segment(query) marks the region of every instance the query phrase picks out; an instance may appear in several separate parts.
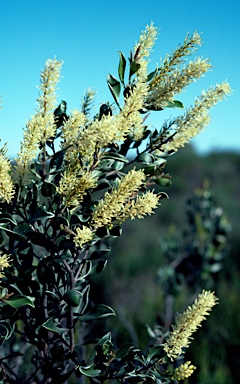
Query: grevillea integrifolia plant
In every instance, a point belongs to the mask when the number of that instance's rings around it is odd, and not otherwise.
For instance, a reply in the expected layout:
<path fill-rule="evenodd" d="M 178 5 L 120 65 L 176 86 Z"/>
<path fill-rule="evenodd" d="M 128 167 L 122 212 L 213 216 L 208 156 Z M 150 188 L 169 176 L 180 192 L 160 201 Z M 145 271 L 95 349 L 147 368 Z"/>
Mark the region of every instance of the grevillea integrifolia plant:
<path fill-rule="evenodd" d="M 197 58 L 191 61 L 187 58 L 201 45 L 201 36 L 196 31 L 192 36 L 187 35 L 182 45 L 165 58 L 153 71 L 149 71 L 149 57 L 157 35 L 157 28 L 151 23 L 142 33 L 138 42 L 130 53 L 128 63 L 123 53 L 119 52 L 118 78 L 109 74 L 107 80 L 113 101 L 102 104 L 95 116 L 91 109 L 94 99 L 94 91 L 87 90 L 80 109 L 67 112 L 67 103 L 63 100 L 59 105 L 56 101 L 56 87 L 60 77 L 62 62 L 55 59 L 47 60 L 41 73 L 36 112 L 26 124 L 19 152 L 13 164 L 7 159 L 5 144 L 0 151 L 0 234 L 1 238 L 0 255 L 0 335 L 2 345 L 0 355 L 0 383 L 84 383 L 87 377 L 93 383 L 100 383 L 106 380 L 128 383 L 169 383 L 175 380 L 183 380 L 192 374 L 196 368 L 188 361 L 184 363 L 184 352 L 195 332 L 218 300 L 212 291 L 203 290 L 192 305 L 177 317 L 172 328 L 164 334 L 161 343 L 151 343 L 143 351 L 131 343 L 115 346 L 110 332 L 96 337 L 93 328 L 104 318 L 117 315 L 112 308 L 103 303 L 96 303 L 92 294 L 91 275 L 101 273 L 107 264 L 107 257 L 112 240 L 121 235 L 121 226 L 127 219 L 143 218 L 147 215 L 152 215 L 167 195 L 159 189 L 172 183 L 170 176 L 165 170 L 168 156 L 174 154 L 200 132 L 209 122 L 209 109 L 230 93 L 230 86 L 226 81 L 204 92 L 187 109 L 176 97 L 182 90 L 205 74 L 211 67 L 208 59 Z M 161 128 L 154 129 L 147 124 L 150 111 L 161 111 L 167 108 L 179 108 L 179 116 L 164 122 Z"/>

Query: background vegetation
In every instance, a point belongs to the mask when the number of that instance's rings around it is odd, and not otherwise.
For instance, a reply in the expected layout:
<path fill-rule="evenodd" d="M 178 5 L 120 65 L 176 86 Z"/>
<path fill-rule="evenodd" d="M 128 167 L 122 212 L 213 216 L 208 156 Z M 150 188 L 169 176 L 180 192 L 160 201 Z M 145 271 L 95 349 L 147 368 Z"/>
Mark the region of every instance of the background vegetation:
<path fill-rule="evenodd" d="M 114 317 L 109 320 L 116 330 L 116 339 L 129 341 L 129 336 L 136 345 L 145 346 L 148 339 L 146 323 L 152 326 L 161 320 L 156 318 L 156 311 L 162 312 L 163 304 L 163 286 L 158 277 L 159 272 L 164 265 L 163 243 L 167 242 L 166 237 L 171 230 L 176 231 L 180 238 L 188 228 L 186 209 L 186 202 L 207 178 L 215 205 L 221 207 L 231 227 L 228 236 L 229 249 L 222 263 L 222 269 L 217 273 L 212 287 L 219 298 L 219 304 L 214 310 L 208 321 L 196 335 L 195 340 L 187 351 L 186 358 L 195 362 L 198 369 L 186 382 L 197 384 L 232 384 L 240 382 L 240 314 L 238 310 L 240 293 L 239 224 L 240 207 L 239 202 L 240 176 L 240 154 L 228 152 L 217 152 L 202 156 L 197 155 L 191 146 L 188 146 L 172 157 L 166 168 L 172 176 L 173 184 L 165 189 L 171 199 L 167 201 L 163 200 L 155 215 L 142 221 L 137 220 L 125 222 L 122 236 L 114 243 L 110 258 L 110 268 L 105 269 L 101 278 L 95 278 L 96 289 L 94 296 L 105 296 L 101 299 L 116 310 L 118 323 Z M 185 289 L 181 288 L 177 296 L 175 311 L 180 312 L 190 298 Z M 155 274 L 156 278 L 151 277 Z"/>

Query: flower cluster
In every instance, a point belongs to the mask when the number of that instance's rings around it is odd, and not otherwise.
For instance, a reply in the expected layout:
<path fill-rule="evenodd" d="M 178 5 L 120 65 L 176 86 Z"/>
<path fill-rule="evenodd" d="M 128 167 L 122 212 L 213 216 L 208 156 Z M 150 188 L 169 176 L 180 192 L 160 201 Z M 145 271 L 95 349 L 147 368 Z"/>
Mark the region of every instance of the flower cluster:
<path fill-rule="evenodd" d="M 150 105 L 154 105 L 157 110 L 166 105 L 177 94 L 178 94 L 186 87 L 191 83 L 195 81 L 199 78 L 211 68 L 211 66 L 207 59 L 198 58 L 194 61 L 190 61 L 186 67 L 181 70 L 177 68 L 171 73 L 170 73 L 168 77 L 162 81 L 159 80 L 151 89 L 146 101 Z"/>
<path fill-rule="evenodd" d="M 42 93 L 37 100 L 38 102 L 38 110 L 34 116 L 29 120 L 24 131 L 23 140 L 20 147 L 20 151 L 16 160 L 16 165 L 14 169 L 14 180 L 24 185 L 29 179 L 30 174 L 29 169 L 29 163 L 35 158 L 40 143 L 46 143 L 47 139 L 54 137 L 56 129 L 54 122 L 53 108 L 54 108 L 56 100 L 56 86 L 59 80 L 62 63 L 56 60 L 49 60 L 46 61 L 44 70 L 41 73 L 41 84 L 39 88 Z"/>
<path fill-rule="evenodd" d="M 218 84 L 214 87 L 210 88 L 207 92 L 203 92 L 201 96 L 197 98 L 192 108 L 187 109 L 185 114 L 176 118 L 172 123 L 175 127 L 174 129 L 175 131 L 170 140 L 163 144 L 161 148 L 164 150 L 173 151 L 177 151 L 181 147 L 182 147 L 203 130 L 203 129 L 210 121 L 210 117 L 208 113 L 210 108 L 214 106 L 218 102 L 223 100 L 225 96 L 231 93 L 231 88 L 227 82 L 222 82 L 224 83 Z"/>
<path fill-rule="evenodd" d="M 181 65 L 189 55 L 193 53 L 197 49 L 196 46 L 200 46 L 201 44 L 201 39 L 200 35 L 196 32 L 191 36 L 187 35 L 182 45 L 178 46 L 175 51 L 171 54 L 166 56 L 161 67 L 158 70 L 158 72 L 156 76 L 152 80 L 150 85 L 151 89 L 154 89 L 156 85 L 162 82 L 166 79 L 167 79 L 169 75 L 176 67 Z"/>
<path fill-rule="evenodd" d="M 172 361 L 183 353 L 183 349 L 189 346 L 191 337 L 194 332 L 201 326 L 201 322 L 209 315 L 209 311 L 216 305 L 218 300 L 214 293 L 210 291 L 203 290 L 202 292 L 195 301 L 193 305 L 188 307 L 186 311 L 179 315 L 176 320 L 176 325 L 173 326 L 173 330 L 168 337 L 164 345 L 164 350 L 167 354 Z"/>
<path fill-rule="evenodd" d="M 82 229 L 78 228 L 76 229 L 76 233 L 73 239 L 74 242 L 76 246 L 77 247 L 81 248 L 84 244 L 92 240 L 94 236 L 94 234 L 91 230 L 91 229 L 85 226 L 83 226 Z"/>
<path fill-rule="evenodd" d="M 91 172 L 83 170 L 80 166 L 74 167 L 67 167 L 64 173 L 61 178 L 59 185 L 57 188 L 57 192 L 63 197 L 63 201 L 64 205 L 69 206 L 79 206 L 82 201 L 88 190 L 96 186 L 96 179 Z"/>
<path fill-rule="evenodd" d="M 80 142 L 80 138 L 79 138 L 82 127 L 84 127 L 86 123 L 86 118 L 85 114 L 77 110 L 75 110 L 71 112 L 71 113 L 68 120 L 64 123 L 61 130 L 62 132 L 62 139 L 63 139 L 61 144 L 62 148 L 66 150 L 66 154 L 65 157 L 68 162 L 71 162 L 71 158 L 74 157 L 76 152 L 78 153 L 78 143 Z"/>
<path fill-rule="evenodd" d="M 11 165 L 9 160 L 5 158 L 6 149 L 5 146 L 0 150 L 0 199 L 7 202 L 8 203 L 10 203 L 14 195 L 14 187 L 11 176 Z"/>
<path fill-rule="evenodd" d="M 111 227 L 113 220 L 121 220 L 121 218 L 126 209 L 126 203 L 132 199 L 137 194 L 139 189 L 143 184 L 145 179 L 145 175 L 143 170 L 138 170 L 133 169 L 126 174 L 121 180 L 117 180 L 116 185 L 110 193 L 106 192 L 104 196 L 97 205 L 92 217 L 92 224 L 95 229 L 103 226 L 107 226 Z"/>
<path fill-rule="evenodd" d="M 45 64 L 44 70 L 40 73 L 40 84 L 39 88 L 41 92 L 41 94 L 37 100 L 39 107 L 39 112 L 44 115 L 51 114 L 55 106 L 56 98 L 56 87 L 60 77 L 61 69 L 63 62 L 55 60 L 48 59 Z"/>
<path fill-rule="evenodd" d="M 173 374 L 171 378 L 171 380 L 179 380 L 177 381 L 183 380 L 191 376 L 196 368 L 194 365 L 192 365 L 190 361 L 188 361 L 186 362 L 175 369 Z"/>
<path fill-rule="evenodd" d="M 10 266 L 10 260 L 11 262 L 10 255 L 3 254 L 0 250 L 0 278 L 3 278 L 4 277 L 4 273 L 2 271 L 6 268 Z"/>
<path fill-rule="evenodd" d="M 136 200 L 131 200 L 125 205 L 124 209 L 119 216 L 120 223 L 121 222 L 123 222 L 129 218 L 132 220 L 136 218 L 142 219 L 144 216 L 153 214 L 153 210 L 156 209 L 159 204 L 159 196 L 157 195 L 152 191 L 148 191 L 141 196 L 137 195 Z"/>

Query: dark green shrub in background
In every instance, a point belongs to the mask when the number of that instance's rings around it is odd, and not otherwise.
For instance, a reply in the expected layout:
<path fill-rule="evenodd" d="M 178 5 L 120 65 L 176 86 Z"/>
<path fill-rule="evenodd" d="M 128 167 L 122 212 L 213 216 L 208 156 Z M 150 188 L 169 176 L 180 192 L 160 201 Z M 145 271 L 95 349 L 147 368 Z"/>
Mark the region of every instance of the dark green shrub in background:
<path fill-rule="evenodd" d="M 164 187 L 171 184 L 170 175 L 164 172 L 168 156 L 175 153 L 201 131 L 209 121 L 208 110 L 230 92 L 230 86 L 225 82 L 203 93 L 190 108 L 185 109 L 182 103 L 174 98 L 185 87 L 203 75 L 211 67 L 208 61 L 200 58 L 190 61 L 185 60 L 202 41 L 197 33 L 190 36 L 152 72 L 148 73 L 148 57 L 156 38 L 157 29 L 151 24 L 143 33 L 129 57 L 128 77 L 126 57 L 120 52 L 118 78 L 108 74 L 107 82 L 116 106 L 106 103 L 100 106 L 97 116 L 91 116 L 92 91 L 87 92 L 81 110 L 71 111 L 68 116 L 66 102 L 62 101 L 57 108 L 55 92 L 60 73 L 62 63 L 55 59 L 47 61 L 41 75 L 40 93 L 36 114 L 28 121 L 19 153 L 12 171 L 3 146 L 0 155 L 0 210 L 1 250 L 0 260 L 1 276 L 1 299 L 0 328 L 2 344 L 0 362 L 2 383 L 63 383 L 72 380 L 82 382 L 86 376 L 93 382 L 102 382 L 108 379 L 129 383 L 152 382 L 167 383 L 188 378 L 196 368 L 189 362 L 184 362 L 182 356 L 192 336 L 218 300 L 213 292 L 203 289 L 193 303 L 176 320 L 172 330 L 164 329 L 164 333 L 143 350 L 132 343 L 126 343 L 117 349 L 114 345 L 110 332 L 100 335 L 98 326 L 105 318 L 115 315 L 115 311 L 108 305 L 95 302 L 91 289 L 91 275 L 102 273 L 107 263 L 107 256 L 113 240 L 121 235 L 121 225 L 128 219 L 142 218 L 153 213 L 167 193 L 153 191 L 157 186 Z M 160 111 L 166 108 L 178 108 L 183 110 L 183 114 L 163 124 L 161 129 L 150 129 L 146 124 L 149 111 Z M 128 153 L 134 153 L 130 160 Z"/>

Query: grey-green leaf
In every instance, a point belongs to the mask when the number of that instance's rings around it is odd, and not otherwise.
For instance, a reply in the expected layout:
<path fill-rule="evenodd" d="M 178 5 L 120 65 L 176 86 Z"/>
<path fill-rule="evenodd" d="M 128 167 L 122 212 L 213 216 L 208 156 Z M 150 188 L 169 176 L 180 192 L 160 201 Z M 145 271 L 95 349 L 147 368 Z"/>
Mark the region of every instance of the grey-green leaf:
<path fill-rule="evenodd" d="M 140 68 L 140 64 L 134 61 L 132 63 L 131 61 L 130 68 L 130 75 L 129 75 L 130 77 L 136 73 L 139 69 Z"/>
<path fill-rule="evenodd" d="M 6 322 L 1 322 L 0 325 L 0 339 L 2 338 L 6 340 L 10 338 L 13 332 L 13 330 L 11 326 Z"/>
<path fill-rule="evenodd" d="M 166 105 L 164 102 L 164 108 L 176 108 L 183 109 L 184 107 L 183 103 L 177 100 L 174 100 L 166 102 Z"/>
<path fill-rule="evenodd" d="M 43 327 L 51 331 L 52 332 L 57 333 L 59 334 L 64 333 L 69 330 L 66 328 L 62 328 L 57 326 L 55 322 L 53 317 L 52 317 L 47 320 L 47 321 L 42 324 Z"/>
<path fill-rule="evenodd" d="M 52 218 L 54 217 L 54 214 L 51 212 L 49 212 L 44 208 L 40 206 L 39 206 L 36 211 L 34 215 L 33 215 L 29 221 L 29 222 L 33 222 L 33 221 L 45 219 Z"/>
<path fill-rule="evenodd" d="M 154 78 L 158 71 L 158 69 L 155 69 L 153 72 L 149 73 L 147 77 L 147 81 L 149 82 Z"/>
<path fill-rule="evenodd" d="M 121 51 L 119 51 L 119 57 L 120 55 L 119 59 L 118 72 L 119 78 L 122 84 L 124 84 L 124 77 L 126 65 L 126 61 L 125 57 Z"/>
<path fill-rule="evenodd" d="M 107 82 L 110 90 L 114 98 L 114 99 L 118 104 L 118 100 L 120 93 L 121 89 L 121 85 L 119 81 L 113 76 L 110 74 L 108 74 L 107 78 Z"/>
<path fill-rule="evenodd" d="M 142 162 L 148 164 L 150 164 L 154 162 L 154 157 L 149 153 L 144 153 L 140 154 L 137 158 L 137 161 Z"/>
<path fill-rule="evenodd" d="M 115 316 L 115 314 L 114 310 L 110 307 L 106 305 L 102 304 L 100 304 L 93 307 L 84 315 L 78 318 L 81 320 L 86 322 L 94 320 L 101 318 L 104 318 L 110 316 Z"/>
<path fill-rule="evenodd" d="M 22 295 L 14 295 L 14 296 L 5 301 L 5 303 L 12 307 L 16 309 L 21 307 L 25 305 L 30 305 L 28 306 L 34 307 L 34 302 L 35 298 L 33 297 L 26 296 Z"/>
<path fill-rule="evenodd" d="M 94 368 L 94 364 L 92 364 L 90 365 L 85 367 L 81 367 L 80 365 L 79 369 L 82 374 L 89 377 L 95 377 L 99 376 L 99 375 L 101 372 L 101 370 L 97 369 Z"/>
<path fill-rule="evenodd" d="M 48 182 L 44 182 L 41 188 L 42 195 L 45 197 L 49 197 L 54 194 L 56 190 L 56 186 L 52 183 Z"/>

